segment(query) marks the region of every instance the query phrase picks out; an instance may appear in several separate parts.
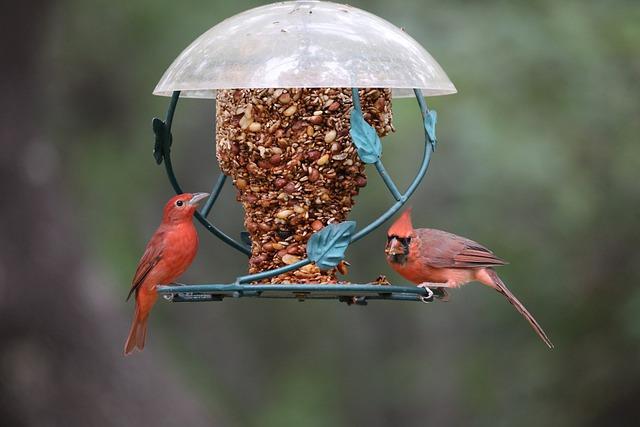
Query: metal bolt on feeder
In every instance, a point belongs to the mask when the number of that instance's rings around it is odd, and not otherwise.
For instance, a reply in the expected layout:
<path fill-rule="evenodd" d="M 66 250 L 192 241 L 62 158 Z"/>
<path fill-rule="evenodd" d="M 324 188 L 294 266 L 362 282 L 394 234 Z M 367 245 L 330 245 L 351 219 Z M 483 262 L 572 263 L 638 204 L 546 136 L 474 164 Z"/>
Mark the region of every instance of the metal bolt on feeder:
<path fill-rule="evenodd" d="M 249 275 L 239 276 L 235 283 L 159 287 L 158 292 L 173 296 L 174 301 L 206 301 L 245 296 L 308 298 L 336 298 L 365 305 L 367 299 L 428 300 L 434 295 L 429 289 L 377 284 L 346 284 L 337 278 L 348 245 L 372 231 L 398 211 L 416 189 L 427 169 L 435 144 L 435 111 L 429 111 L 423 97 L 456 93 L 456 89 L 433 57 L 403 30 L 374 15 L 351 6 L 321 1 L 289 1 L 258 7 L 228 18 L 201 35 L 176 58 L 155 88 L 154 94 L 172 97 L 166 120 L 154 119 L 153 126 L 156 137 L 155 156 L 157 163 L 163 162 L 175 191 L 183 192 L 172 170 L 170 157 L 172 119 L 179 98 L 216 98 L 216 155 L 222 171 L 207 203 L 195 217 L 210 231 L 231 246 L 249 256 Z M 391 98 L 416 96 L 425 132 L 422 164 L 410 186 L 402 193 L 387 173 L 381 159 L 381 138 L 393 131 Z M 357 195 L 367 184 L 365 165 L 373 164 L 397 202 L 373 222 L 356 232 L 356 223 L 347 219 Z M 245 212 L 244 224 L 247 231 L 238 242 L 206 220 L 228 175 L 232 179 Z"/>

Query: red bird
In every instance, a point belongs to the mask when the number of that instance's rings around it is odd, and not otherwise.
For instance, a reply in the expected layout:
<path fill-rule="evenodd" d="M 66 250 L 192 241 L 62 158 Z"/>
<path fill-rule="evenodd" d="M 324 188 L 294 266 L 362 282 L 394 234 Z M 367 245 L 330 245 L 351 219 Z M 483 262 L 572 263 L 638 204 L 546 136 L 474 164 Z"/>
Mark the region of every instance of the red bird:
<path fill-rule="evenodd" d="M 471 240 L 444 231 L 433 229 L 414 229 L 410 218 L 411 210 L 407 209 L 388 230 L 388 239 L 385 251 L 387 260 L 391 267 L 408 280 L 422 287 L 435 287 L 456 288 L 473 281 L 478 281 L 494 289 L 503 295 L 529 323 L 542 340 L 552 349 L 553 345 L 542 328 L 524 306 L 510 291 L 495 272 L 493 267 L 505 265 L 507 263 L 496 256 L 487 248 Z"/>
<path fill-rule="evenodd" d="M 136 297 L 135 312 L 131 328 L 124 349 L 124 355 L 130 355 L 136 347 L 141 351 L 144 347 L 147 328 L 147 321 L 151 310 L 158 296 L 156 289 L 156 285 L 173 283 L 189 266 L 195 257 L 198 247 L 198 237 L 192 218 L 200 201 L 209 195 L 206 193 L 185 193 L 172 197 L 164 207 L 162 222 L 150 240 L 141 259 L 138 264 L 127 300 L 134 292 Z"/>

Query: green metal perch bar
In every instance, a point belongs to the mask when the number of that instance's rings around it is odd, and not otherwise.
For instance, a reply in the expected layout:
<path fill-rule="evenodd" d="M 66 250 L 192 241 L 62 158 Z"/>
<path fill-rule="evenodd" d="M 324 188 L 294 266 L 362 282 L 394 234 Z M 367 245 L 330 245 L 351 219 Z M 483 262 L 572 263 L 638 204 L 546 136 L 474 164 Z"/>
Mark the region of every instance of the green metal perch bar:
<path fill-rule="evenodd" d="M 368 300 L 396 300 L 429 302 L 433 300 L 434 292 L 427 288 L 421 288 L 414 286 L 380 285 L 368 284 L 282 284 L 254 285 L 232 284 L 203 284 L 199 285 L 180 285 L 158 286 L 157 291 L 175 302 L 221 301 L 227 297 L 237 298 L 246 297 L 279 298 L 295 298 L 301 301 L 309 299 L 339 299 L 345 302 L 365 305 Z"/>

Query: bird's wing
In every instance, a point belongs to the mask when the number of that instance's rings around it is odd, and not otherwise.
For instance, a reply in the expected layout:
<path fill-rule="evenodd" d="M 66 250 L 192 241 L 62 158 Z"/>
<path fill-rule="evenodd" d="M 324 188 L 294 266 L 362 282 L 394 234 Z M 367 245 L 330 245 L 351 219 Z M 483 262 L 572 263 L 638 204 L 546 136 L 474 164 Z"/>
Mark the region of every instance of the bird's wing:
<path fill-rule="evenodd" d="M 131 296 L 141 285 L 147 276 L 159 262 L 162 257 L 163 247 L 162 243 L 163 239 L 163 232 L 159 231 L 158 230 L 148 244 L 142 257 L 138 264 L 127 299 L 128 301 Z"/>
<path fill-rule="evenodd" d="M 420 240 L 421 246 L 419 252 L 421 253 L 424 263 L 430 266 L 441 268 L 452 268 L 487 267 L 504 265 L 507 263 L 498 257 L 488 249 L 476 242 L 454 234 L 439 230 L 431 229 L 417 229 L 416 233 Z"/>

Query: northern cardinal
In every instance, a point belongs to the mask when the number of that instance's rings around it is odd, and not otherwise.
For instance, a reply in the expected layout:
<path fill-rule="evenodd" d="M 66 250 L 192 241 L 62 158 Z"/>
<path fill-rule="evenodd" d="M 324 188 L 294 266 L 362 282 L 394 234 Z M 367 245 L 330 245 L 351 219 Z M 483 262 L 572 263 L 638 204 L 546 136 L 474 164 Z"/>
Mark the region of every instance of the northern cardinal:
<path fill-rule="evenodd" d="M 196 254 L 198 247 L 198 237 L 192 218 L 200 201 L 209 195 L 205 193 L 185 193 L 172 197 L 165 206 L 161 223 L 150 240 L 141 259 L 138 264 L 127 300 L 135 293 L 136 300 L 134 317 L 129 334 L 124 347 L 124 355 L 130 355 L 136 347 L 141 351 L 144 347 L 147 328 L 147 322 L 149 314 L 158 296 L 156 286 L 160 284 L 169 284 L 179 277 L 191 264 Z"/>
<path fill-rule="evenodd" d="M 542 328 L 524 306 L 510 291 L 498 276 L 493 267 L 505 265 L 507 263 L 496 256 L 487 248 L 469 239 L 436 229 L 414 229 L 411 220 L 411 209 L 403 213 L 389 229 L 387 235 L 388 239 L 385 251 L 387 260 L 391 267 L 405 278 L 422 287 L 430 286 L 435 287 L 456 288 L 473 281 L 478 281 L 494 289 L 503 295 L 529 323 L 534 330 L 550 349 L 553 345 Z"/>

